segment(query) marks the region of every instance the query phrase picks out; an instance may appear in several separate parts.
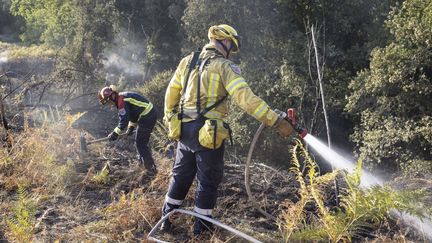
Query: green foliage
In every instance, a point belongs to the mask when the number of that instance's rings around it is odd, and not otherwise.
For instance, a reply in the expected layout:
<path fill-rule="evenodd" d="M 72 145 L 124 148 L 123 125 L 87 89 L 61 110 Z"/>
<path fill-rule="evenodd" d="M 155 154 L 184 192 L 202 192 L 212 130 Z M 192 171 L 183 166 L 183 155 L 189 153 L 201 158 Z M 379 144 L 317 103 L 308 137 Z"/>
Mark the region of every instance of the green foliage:
<path fill-rule="evenodd" d="M 34 228 L 36 221 L 35 215 L 36 211 L 36 204 L 24 187 L 20 185 L 17 191 L 17 200 L 14 205 L 13 210 L 13 216 L 9 219 L 7 221 L 11 235 L 17 242 L 30 242 L 32 239 L 34 231 Z"/>
<path fill-rule="evenodd" d="M 19 27 L 22 23 L 21 24 L 21 19 L 13 16 L 9 11 L 11 2 L 7 0 L 1 0 L 0 3 L 0 23 L 2 23 L 0 26 L 0 41 L 15 41 L 19 40 L 18 36 L 19 32 Z"/>
<path fill-rule="evenodd" d="M 279 226 L 285 243 L 291 239 L 298 240 L 321 240 L 327 238 L 332 238 L 334 232 L 328 232 L 336 228 L 331 228 L 325 220 L 330 218 L 331 216 L 328 210 L 324 205 L 324 200 L 322 187 L 334 180 L 338 172 L 330 173 L 324 176 L 319 177 L 319 169 L 315 162 L 310 156 L 300 141 L 297 141 L 293 149 L 292 162 L 293 166 L 289 170 L 295 174 L 296 179 L 299 184 L 299 200 L 295 203 L 288 201 L 285 202 L 286 209 L 280 216 Z M 308 224 L 306 220 L 308 213 L 305 206 L 313 202 L 317 204 L 321 218 L 324 221 L 319 222 L 318 218 L 314 218 L 314 222 L 312 224 Z M 303 174 L 300 163 L 302 160 L 307 172 L 306 176 Z"/>
<path fill-rule="evenodd" d="M 143 55 L 138 57 L 142 60 L 146 72 L 145 79 L 160 72 L 174 67 L 180 59 L 181 51 L 181 41 L 183 36 L 181 33 L 180 18 L 184 8 L 183 1 L 161 0 L 122 0 L 120 1 L 115 1 L 115 5 L 120 13 L 120 24 L 121 28 L 127 29 L 127 35 L 137 40 L 145 43 Z"/>
<path fill-rule="evenodd" d="M 74 15 L 73 3 L 71 1 L 55 0 L 36 1 L 24 0 L 12 0 L 11 11 L 13 15 L 23 17 L 26 22 L 26 31 L 21 35 L 22 41 L 30 43 L 45 43 L 58 45 L 62 45 L 72 38 L 73 32 L 70 31 L 72 26 Z"/>
<path fill-rule="evenodd" d="M 423 190 L 414 190 L 396 191 L 388 186 L 375 186 L 371 188 L 360 188 L 362 165 L 360 160 L 354 172 L 345 176 L 347 187 L 340 193 L 340 208 L 335 208 L 331 210 L 325 205 L 325 198 L 323 194 L 323 186 L 334 180 L 337 172 L 321 176 L 318 173 L 316 165 L 300 142 L 297 143 L 293 150 L 293 166 L 290 170 L 294 173 L 299 184 L 299 201 L 295 203 L 286 202 L 287 209 L 281 215 L 279 224 L 285 243 L 294 240 L 309 241 L 350 242 L 355 238 L 360 236 L 360 234 L 385 223 L 388 219 L 390 212 L 394 211 L 408 213 L 422 219 L 432 216 L 432 210 L 427 208 L 423 201 L 429 195 Z M 315 204 L 317 209 L 316 212 L 306 212 L 306 205 L 311 203 Z M 300 158 L 304 161 L 307 171 L 306 176 L 304 176 L 300 169 Z"/>
<path fill-rule="evenodd" d="M 391 210 L 396 210 L 416 216 L 422 219 L 432 216 L 432 209 L 428 208 L 423 202 L 423 200 L 429 194 L 423 189 L 412 190 L 396 191 L 388 186 L 373 186 L 375 187 L 365 189 L 360 187 L 360 181 L 362 164 L 360 160 L 353 174 L 346 174 L 346 180 L 348 187 L 341 197 L 341 205 L 344 209 L 345 217 L 355 220 L 363 220 L 362 217 L 368 221 L 377 224 L 386 220 L 386 218 Z"/>
<path fill-rule="evenodd" d="M 14 15 L 22 17 L 25 21 L 25 30 L 21 37 L 25 43 L 45 44 L 51 47 L 62 49 L 59 53 L 61 57 L 57 63 L 56 67 L 57 71 L 53 74 L 55 81 L 50 81 L 57 90 L 75 90 L 86 92 L 90 90 L 94 90 L 96 86 L 94 82 L 101 79 L 98 73 L 101 63 L 101 54 L 110 41 L 113 39 L 117 13 L 114 7 L 114 0 L 94 1 L 89 0 L 81 1 L 47 0 L 40 1 L 20 0 L 12 0 L 11 11 Z"/>
<path fill-rule="evenodd" d="M 169 82 L 173 75 L 173 71 L 164 71 L 155 75 L 152 79 L 148 81 L 142 86 L 137 88 L 137 91 L 141 93 L 151 101 L 158 111 L 159 117 L 163 116 L 164 108 L 164 100 L 166 88 Z M 169 140 L 166 135 L 168 132 L 166 127 L 162 123 L 158 121 L 152 133 L 152 148 L 161 152 L 166 152 L 174 147 L 173 141 Z"/>
<path fill-rule="evenodd" d="M 137 91 L 141 93 L 151 101 L 160 113 L 161 114 L 163 114 L 164 104 L 165 92 L 168 85 L 173 75 L 173 71 L 164 71 L 157 74 L 150 80 L 140 87 L 137 88 Z"/>
<path fill-rule="evenodd" d="M 93 181 L 99 184 L 105 185 L 109 184 L 110 180 L 110 169 L 109 164 L 106 164 L 102 169 L 102 170 L 95 175 L 93 176 L 92 181 Z"/>
<path fill-rule="evenodd" d="M 362 72 L 351 82 L 350 87 L 353 91 L 346 108 L 351 114 L 358 116 L 358 124 L 352 138 L 358 145 L 360 159 L 370 161 L 372 167 L 401 170 L 406 173 L 414 172 L 424 174 L 432 172 L 432 154 L 430 145 L 432 141 L 432 102 L 430 98 L 432 94 L 432 54 L 430 46 L 432 39 L 429 28 L 424 26 L 432 24 L 432 14 L 431 1 L 420 1 L 412 0 L 404 2 L 401 8 L 393 10 L 386 24 L 395 37 L 395 41 L 384 48 L 377 48 L 372 53 L 370 69 Z"/>
<path fill-rule="evenodd" d="M 239 62 L 244 76 L 254 92 L 268 102 L 271 107 L 283 110 L 293 106 L 299 110 L 299 120 L 311 133 L 318 135 L 325 131 L 320 101 L 316 101 L 319 95 L 316 70 L 313 53 L 310 48 L 311 40 L 307 33 L 312 24 L 318 24 L 317 38 L 319 51 L 325 63 L 324 76 L 325 89 L 332 124 L 337 123 L 338 134 L 333 135 L 338 142 L 346 143 L 351 123 L 341 112 L 346 102 L 345 95 L 348 90 L 348 83 L 357 71 L 367 66 L 369 53 L 373 47 L 384 44 L 388 34 L 382 26 L 386 15 L 394 1 L 325 1 L 297 1 L 289 0 L 257 1 L 235 0 L 228 3 L 209 1 L 188 1 L 184 15 L 182 19 L 188 40 L 194 44 L 186 46 L 190 51 L 207 42 L 207 31 L 210 25 L 225 23 L 233 25 L 242 37 L 242 47 L 239 55 L 233 55 L 234 61 Z M 234 105 L 230 112 L 230 120 L 237 143 L 244 147 L 248 146 L 253 132 L 257 126 L 257 122 L 246 115 Z M 263 142 L 263 153 L 268 161 L 282 161 L 286 154 L 279 156 L 281 151 L 287 151 L 285 142 L 273 136 Z"/>

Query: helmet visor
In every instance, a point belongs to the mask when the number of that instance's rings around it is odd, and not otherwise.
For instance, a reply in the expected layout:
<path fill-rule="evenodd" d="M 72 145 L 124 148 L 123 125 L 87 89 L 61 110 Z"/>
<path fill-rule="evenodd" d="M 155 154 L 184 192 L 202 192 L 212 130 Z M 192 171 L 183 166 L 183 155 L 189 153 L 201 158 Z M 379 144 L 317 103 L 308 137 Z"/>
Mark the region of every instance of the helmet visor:
<path fill-rule="evenodd" d="M 100 103 L 103 105 L 105 105 L 108 101 L 108 99 L 103 99 L 99 101 L 101 102 Z"/>
<path fill-rule="evenodd" d="M 240 50 L 241 46 L 241 37 L 239 35 L 235 35 L 233 36 L 234 40 L 233 40 L 235 44 L 235 48 L 233 50 L 234 52 L 238 52 Z"/>
<path fill-rule="evenodd" d="M 101 95 L 101 91 L 99 91 L 98 96 L 99 102 L 103 105 L 105 105 L 108 101 L 108 97 L 104 98 L 102 94 Z"/>

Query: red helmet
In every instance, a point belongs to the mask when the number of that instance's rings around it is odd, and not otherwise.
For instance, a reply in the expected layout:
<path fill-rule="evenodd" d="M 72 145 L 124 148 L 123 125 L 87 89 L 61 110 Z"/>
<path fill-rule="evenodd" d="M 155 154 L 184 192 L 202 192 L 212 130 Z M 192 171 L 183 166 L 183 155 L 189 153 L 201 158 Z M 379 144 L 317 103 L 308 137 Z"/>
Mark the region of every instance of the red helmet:
<path fill-rule="evenodd" d="M 110 99 L 110 97 L 112 101 L 114 97 L 112 97 L 113 94 L 117 94 L 117 92 L 115 86 L 111 85 L 112 86 L 102 88 L 98 93 L 99 102 L 102 104 L 106 104 Z"/>

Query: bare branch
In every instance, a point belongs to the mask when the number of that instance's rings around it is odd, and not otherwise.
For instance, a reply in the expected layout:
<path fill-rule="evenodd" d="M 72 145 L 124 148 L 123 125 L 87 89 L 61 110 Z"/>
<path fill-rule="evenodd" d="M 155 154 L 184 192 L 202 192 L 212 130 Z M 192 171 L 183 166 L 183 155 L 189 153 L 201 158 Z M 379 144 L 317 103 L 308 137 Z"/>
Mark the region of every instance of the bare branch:
<path fill-rule="evenodd" d="M 330 129 L 328 118 L 325 101 L 324 94 L 322 79 L 323 74 L 321 70 L 320 69 L 319 56 L 317 48 L 315 39 L 314 26 L 311 27 L 311 32 L 312 40 L 315 52 L 316 67 L 317 69 L 318 78 L 320 90 L 322 104 L 326 127 L 327 133 L 328 147 L 331 148 L 331 144 Z"/>

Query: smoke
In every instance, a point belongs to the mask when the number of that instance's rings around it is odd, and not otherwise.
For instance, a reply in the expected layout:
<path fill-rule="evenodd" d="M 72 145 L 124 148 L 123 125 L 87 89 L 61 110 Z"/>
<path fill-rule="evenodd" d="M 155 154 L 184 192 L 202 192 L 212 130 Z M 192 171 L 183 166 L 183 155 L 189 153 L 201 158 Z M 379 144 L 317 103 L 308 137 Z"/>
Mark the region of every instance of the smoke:
<path fill-rule="evenodd" d="M 111 82 L 117 82 L 123 78 L 125 83 L 138 82 L 143 80 L 145 73 L 143 62 L 146 51 L 146 42 L 136 40 L 125 30 L 121 30 L 115 38 L 111 47 L 106 49 L 103 54 L 105 58 L 103 62 L 106 74 L 106 79 Z"/>
<path fill-rule="evenodd" d="M 131 59 L 129 59 L 120 53 L 115 53 L 113 52 L 108 55 L 107 59 L 103 63 L 108 70 L 114 68 L 118 70 L 121 70 L 121 72 L 128 75 L 135 76 L 143 75 L 144 73 L 142 69 L 139 64 Z"/>
<path fill-rule="evenodd" d="M 7 63 L 8 61 L 8 51 L 4 51 L 0 53 L 0 64 Z"/>

